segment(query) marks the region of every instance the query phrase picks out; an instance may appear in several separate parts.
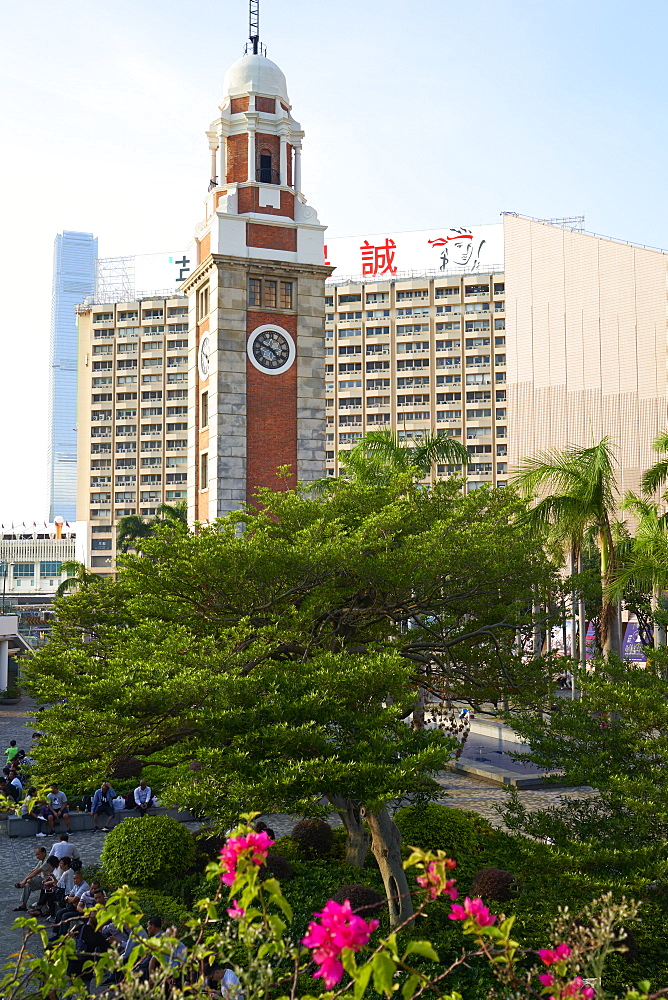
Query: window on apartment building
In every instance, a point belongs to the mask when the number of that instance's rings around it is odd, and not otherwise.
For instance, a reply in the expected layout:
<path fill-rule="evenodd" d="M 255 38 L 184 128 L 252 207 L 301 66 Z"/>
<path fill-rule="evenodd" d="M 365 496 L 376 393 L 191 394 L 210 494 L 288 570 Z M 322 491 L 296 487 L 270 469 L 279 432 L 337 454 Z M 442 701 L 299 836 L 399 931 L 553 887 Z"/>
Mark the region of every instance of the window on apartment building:
<path fill-rule="evenodd" d="M 142 418 L 149 417 L 158 416 L 162 416 L 163 410 L 161 406 L 155 406 L 153 407 L 142 407 L 141 412 Z"/>
<path fill-rule="evenodd" d="M 425 289 L 421 290 L 413 290 L 397 291 L 397 301 L 407 300 L 417 298 L 428 298 L 428 290 Z"/>
<path fill-rule="evenodd" d="M 116 398 L 116 402 L 124 401 L 137 400 L 137 391 L 134 392 L 121 392 L 117 393 Z"/>
<path fill-rule="evenodd" d="M 148 457 L 143 457 L 141 460 L 141 465 L 143 468 L 148 467 L 154 467 L 162 465 L 162 460 L 161 456 L 150 456 Z M 169 464 L 169 461 L 166 463 Z"/>
<path fill-rule="evenodd" d="M 117 317 L 118 321 L 126 322 L 127 321 L 134 321 L 138 319 L 138 311 L 135 310 L 131 311 L 122 311 L 118 313 Z"/>
<path fill-rule="evenodd" d="M 167 406 L 167 416 L 172 416 L 187 415 L 188 409 L 186 405 L 178 405 L 174 406 Z"/>
<path fill-rule="evenodd" d="M 60 575 L 62 562 L 58 561 L 40 561 L 40 576 L 44 578 L 47 577 L 56 577 Z"/>
<path fill-rule="evenodd" d="M 155 308 L 142 309 L 142 320 L 162 319 L 164 314 L 163 308 L 153 307 Z"/>
<path fill-rule="evenodd" d="M 116 469 L 132 469 L 136 468 L 136 459 L 116 459 L 115 465 Z"/>
<path fill-rule="evenodd" d="M 162 374 L 142 374 L 142 384 L 154 383 L 162 381 Z"/>
<path fill-rule="evenodd" d="M 92 366 L 93 371 L 108 370 L 112 369 L 113 365 L 113 360 L 104 360 L 100 361 L 93 361 Z"/>
<path fill-rule="evenodd" d="M 437 287 L 435 290 L 435 298 L 438 299 L 447 296 L 459 295 L 460 290 L 459 286 L 448 286 L 446 287 Z"/>
<path fill-rule="evenodd" d="M 116 361 L 117 370 L 137 369 L 138 365 L 137 359 L 122 359 Z"/>
<path fill-rule="evenodd" d="M 92 348 L 93 355 L 106 355 L 113 354 L 113 344 L 95 344 Z"/>
<path fill-rule="evenodd" d="M 361 302 L 361 293 L 356 293 L 352 294 L 346 294 L 340 295 L 338 300 L 340 304 L 346 303 Z M 383 293 L 386 295 L 388 293 Z"/>
<path fill-rule="evenodd" d="M 131 376 L 118 376 L 116 380 L 117 385 L 133 384 L 137 382 L 137 378 L 136 374 Z"/>
<path fill-rule="evenodd" d="M 501 294 L 505 294 L 505 282 L 498 282 L 500 283 L 495 282 L 493 287 L 494 287 L 494 295 Z"/>
<path fill-rule="evenodd" d="M 372 292 L 366 294 L 366 304 L 389 302 L 389 292 L 385 291 L 383 292 Z M 343 300 L 341 296 L 340 301 Z"/>
<path fill-rule="evenodd" d="M 167 340 L 167 350 L 187 349 L 188 345 L 187 339 L 177 339 L 173 340 Z"/>
<path fill-rule="evenodd" d="M 111 550 L 112 546 L 112 542 L 111 538 L 95 538 L 91 540 L 91 549 L 95 551 L 106 550 Z"/>
<path fill-rule="evenodd" d="M 484 294 L 489 294 L 489 284 L 472 284 L 470 285 L 465 285 L 465 295 Z"/>
<path fill-rule="evenodd" d="M 107 322 L 113 320 L 113 313 L 109 312 L 99 313 L 93 315 L 93 323 L 102 322 Z"/>
<path fill-rule="evenodd" d="M 122 354 L 120 353 L 132 354 L 137 352 L 137 344 L 133 342 L 127 343 L 119 343 L 117 347 L 117 353 Z"/>
<path fill-rule="evenodd" d="M 204 490 L 208 490 L 208 453 L 205 452 L 200 455 L 200 489 Z M 171 480 L 173 483 L 174 479 Z"/>

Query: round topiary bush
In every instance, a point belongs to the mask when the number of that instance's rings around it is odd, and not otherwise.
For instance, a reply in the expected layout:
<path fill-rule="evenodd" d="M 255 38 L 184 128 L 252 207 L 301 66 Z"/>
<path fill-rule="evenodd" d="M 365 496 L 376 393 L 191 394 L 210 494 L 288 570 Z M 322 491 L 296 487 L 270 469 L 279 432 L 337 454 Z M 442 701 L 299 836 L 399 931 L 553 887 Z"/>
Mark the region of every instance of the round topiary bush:
<path fill-rule="evenodd" d="M 501 903 L 509 901 L 517 897 L 521 889 L 520 883 L 512 873 L 498 868 L 488 868 L 481 871 L 475 876 L 471 885 L 470 895 Z"/>
<path fill-rule="evenodd" d="M 265 864 L 260 867 L 260 878 L 265 879 L 271 877 L 278 879 L 280 883 L 290 881 L 294 878 L 294 870 L 287 858 L 280 854 L 269 853 Z"/>
<path fill-rule="evenodd" d="M 320 819 L 303 819 L 293 829 L 290 836 L 298 845 L 304 857 L 309 858 L 323 858 L 331 852 L 333 841 L 333 831 L 329 824 Z"/>
<path fill-rule="evenodd" d="M 353 913 L 357 913 L 365 919 L 369 919 L 376 916 L 388 900 L 372 888 L 361 884 L 353 883 L 341 887 L 332 897 L 335 902 L 342 903 L 348 898 Z"/>
<path fill-rule="evenodd" d="M 434 803 L 424 805 L 407 807 L 397 811 L 394 818 L 402 837 L 402 844 L 406 847 L 413 846 L 428 850 L 443 850 L 456 861 L 475 852 L 479 845 L 479 837 L 474 820 L 463 811 Z"/>
<path fill-rule="evenodd" d="M 180 874 L 189 868 L 195 857 L 195 842 L 189 831 L 175 819 L 165 816 L 134 817 L 120 823 L 107 835 L 102 851 L 101 860 L 103 873 L 110 881 L 118 885 L 126 884 L 134 886 L 158 886 L 163 879 Z"/>

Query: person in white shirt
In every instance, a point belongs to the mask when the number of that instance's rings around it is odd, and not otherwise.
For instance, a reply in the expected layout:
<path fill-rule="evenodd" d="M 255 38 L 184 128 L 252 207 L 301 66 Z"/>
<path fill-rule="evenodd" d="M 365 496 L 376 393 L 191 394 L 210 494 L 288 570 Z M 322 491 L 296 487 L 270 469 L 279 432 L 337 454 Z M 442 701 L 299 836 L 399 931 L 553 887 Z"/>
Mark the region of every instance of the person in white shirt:
<path fill-rule="evenodd" d="M 135 807 L 141 816 L 146 815 L 151 806 L 153 798 L 152 790 L 147 784 L 146 779 L 141 779 L 140 784 L 134 791 Z"/>
<path fill-rule="evenodd" d="M 57 857 L 59 860 L 65 857 L 69 857 L 72 861 L 80 858 L 79 852 L 77 848 L 69 843 L 69 834 L 65 833 L 60 835 L 60 841 L 51 847 L 51 855 Z"/>
<path fill-rule="evenodd" d="M 49 884 L 49 890 L 46 894 L 45 902 L 47 903 L 51 922 L 55 919 L 56 906 L 61 907 L 65 899 L 66 895 L 70 894 L 74 886 L 74 873 L 71 867 L 71 862 L 68 857 L 64 857 L 60 861 L 58 868 L 54 871 Z M 45 889 L 47 888 L 45 881 Z"/>

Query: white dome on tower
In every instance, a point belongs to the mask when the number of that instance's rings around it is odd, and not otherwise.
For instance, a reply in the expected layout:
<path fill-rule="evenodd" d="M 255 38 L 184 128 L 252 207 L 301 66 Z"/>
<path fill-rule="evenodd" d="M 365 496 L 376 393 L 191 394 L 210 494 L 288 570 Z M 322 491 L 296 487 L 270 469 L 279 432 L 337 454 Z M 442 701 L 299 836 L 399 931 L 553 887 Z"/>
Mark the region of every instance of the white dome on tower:
<path fill-rule="evenodd" d="M 250 54 L 244 56 L 235 62 L 226 73 L 223 84 L 224 96 L 235 97 L 242 96 L 252 93 L 281 99 L 285 104 L 289 105 L 286 79 L 281 69 L 264 55 L 256 54 Z"/>

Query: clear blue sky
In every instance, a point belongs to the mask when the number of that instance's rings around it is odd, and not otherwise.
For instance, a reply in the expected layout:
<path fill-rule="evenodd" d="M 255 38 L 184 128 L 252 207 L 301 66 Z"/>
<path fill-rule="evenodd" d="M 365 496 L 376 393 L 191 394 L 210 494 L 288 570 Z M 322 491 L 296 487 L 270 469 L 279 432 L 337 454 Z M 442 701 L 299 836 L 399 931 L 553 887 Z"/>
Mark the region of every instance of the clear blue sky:
<path fill-rule="evenodd" d="M 543 217 L 584 214 L 588 230 L 656 246 L 668 247 L 665 186 L 666 126 L 665 40 L 668 34 L 668 4 L 656 2 L 507 0 L 423 5 L 396 0 L 315 4 L 300 0 L 261 0 L 261 34 L 270 56 L 286 73 L 294 114 L 306 130 L 302 187 L 333 236 L 495 222 L 503 209 Z M 0 185 L 4 291 L 0 322 L 2 361 L 0 368 L 0 521 L 45 519 L 48 345 L 52 246 L 55 233 L 69 228 L 95 232 L 103 256 L 161 251 L 187 244 L 202 213 L 209 161 L 204 131 L 216 115 L 225 70 L 242 52 L 247 30 L 246 0 L 118 0 L 113 4 L 90 0 L 6 5 L 0 42 L 1 129 Z"/>

